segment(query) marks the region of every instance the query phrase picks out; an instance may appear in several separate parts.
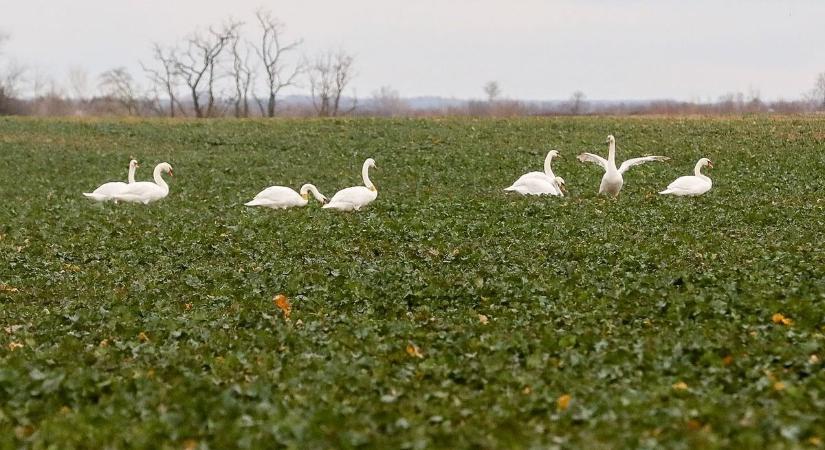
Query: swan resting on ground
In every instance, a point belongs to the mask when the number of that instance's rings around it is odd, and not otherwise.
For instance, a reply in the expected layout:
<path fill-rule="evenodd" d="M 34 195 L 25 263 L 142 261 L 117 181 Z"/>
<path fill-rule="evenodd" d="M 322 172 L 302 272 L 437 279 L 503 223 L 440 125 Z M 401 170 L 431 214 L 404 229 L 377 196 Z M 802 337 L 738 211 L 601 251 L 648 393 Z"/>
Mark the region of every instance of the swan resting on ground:
<path fill-rule="evenodd" d="M 113 194 L 120 191 L 127 186 L 127 183 L 121 182 L 107 182 L 97 188 L 91 193 L 83 193 L 83 195 L 96 201 L 100 202 L 104 202 L 109 200 L 113 200 Z M 132 184 L 135 183 L 135 174 L 136 170 L 139 166 L 138 161 L 132 159 L 129 164 L 128 175 L 128 184 Z"/>
<path fill-rule="evenodd" d="M 373 168 L 377 169 L 375 162 L 372 158 L 368 158 L 363 164 L 362 169 L 362 177 L 364 186 L 356 186 L 343 189 L 337 192 L 323 208 L 328 208 L 343 211 L 357 211 L 370 203 L 376 199 L 378 194 L 376 187 L 371 181 L 368 174 L 369 168 Z"/>
<path fill-rule="evenodd" d="M 172 166 L 166 162 L 162 162 L 155 167 L 153 173 L 154 182 L 138 182 L 128 185 L 120 191 L 113 195 L 113 199 L 127 202 L 147 204 L 164 198 L 169 194 L 169 187 L 162 177 L 162 173 L 167 173 L 171 176 L 174 176 Z"/>
<path fill-rule="evenodd" d="M 605 171 L 599 189 L 599 194 L 610 194 L 617 197 L 623 185 L 623 174 L 630 168 L 634 166 L 653 161 L 665 161 L 671 159 L 664 156 L 649 156 L 629 159 L 623 162 L 617 169 L 615 159 L 616 149 L 614 136 L 608 135 L 606 143 L 609 145 L 608 158 L 607 160 L 599 156 L 589 153 L 583 153 L 578 156 L 579 161 L 584 162 L 592 162 L 602 167 Z"/>
<path fill-rule="evenodd" d="M 544 164 L 544 172 L 533 171 L 523 175 L 510 186 L 504 189 L 506 191 L 516 192 L 522 195 L 543 195 L 564 196 L 565 184 L 563 178 L 554 176 L 551 165 L 553 157 L 560 157 L 558 150 L 551 150 L 546 156 Z"/>
<path fill-rule="evenodd" d="M 667 186 L 667 188 L 659 193 L 680 196 L 696 196 L 704 194 L 711 189 L 712 185 L 711 179 L 701 173 L 701 169 L 706 166 L 713 169 L 713 163 L 707 158 L 701 158 L 695 165 L 693 176 L 683 176 L 678 178 Z"/>
<path fill-rule="evenodd" d="M 304 184 L 300 189 L 300 194 L 289 187 L 281 186 L 272 186 L 265 189 L 256 195 L 253 200 L 244 204 L 247 206 L 259 206 L 277 209 L 286 209 L 292 207 L 302 207 L 308 204 L 308 198 L 310 191 L 317 201 L 324 204 L 328 199 L 320 193 L 314 185 L 310 184 Z"/>

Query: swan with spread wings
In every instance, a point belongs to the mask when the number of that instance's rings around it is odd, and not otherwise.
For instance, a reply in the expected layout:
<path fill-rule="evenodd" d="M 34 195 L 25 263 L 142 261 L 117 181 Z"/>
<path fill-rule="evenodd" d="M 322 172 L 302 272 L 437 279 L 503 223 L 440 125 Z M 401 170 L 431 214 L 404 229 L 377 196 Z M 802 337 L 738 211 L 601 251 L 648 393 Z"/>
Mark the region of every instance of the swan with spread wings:
<path fill-rule="evenodd" d="M 579 161 L 584 162 L 591 162 L 597 164 L 605 170 L 599 189 L 599 194 L 610 194 L 617 197 L 621 190 L 624 182 L 623 175 L 631 167 L 653 161 L 665 161 L 671 159 L 664 156 L 649 156 L 629 159 L 625 161 L 617 168 L 615 160 L 616 156 L 616 152 L 615 139 L 613 135 L 609 135 L 606 142 L 609 146 L 608 155 L 607 159 L 591 153 L 583 153 L 578 156 Z"/>

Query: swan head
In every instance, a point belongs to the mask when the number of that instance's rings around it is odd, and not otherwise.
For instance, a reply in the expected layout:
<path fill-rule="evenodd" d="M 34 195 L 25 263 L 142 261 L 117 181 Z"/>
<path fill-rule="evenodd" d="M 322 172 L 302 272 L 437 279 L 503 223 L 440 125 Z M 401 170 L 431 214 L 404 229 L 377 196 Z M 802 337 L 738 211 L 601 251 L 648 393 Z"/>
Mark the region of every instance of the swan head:
<path fill-rule="evenodd" d="M 608 135 L 606 140 L 605 143 L 608 144 L 615 144 L 615 139 L 613 135 Z"/>
<path fill-rule="evenodd" d="M 377 169 L 376 163 L 375 163 L 374 159 L 370 158 L 366 159 L 364 165 L 366 167 Z"/>
<path fill-rule="evenodd" d="M 168 163 L 167 162 L 163 162 L 163 163 L 158 164 L 157 168 L 160 172 L 164 172 L 169 174 L 170 176 L 174 176 L 173 170 L 172 166 Z"/>
<path fill-rule="evenodd" d="M 129 168 L 131 169 L 134 168 L 138 168 L 140 167 L 138 161 L 134 159 L 132 159 L 129 164 Z"/>
<path fill-rule="evenodd" d="M 300 190 L 300 195 L 304 200 L 308 200 L 309 194 L 311 192 L 316 200 L 323 204 L 328 203 L 328 198 L 319 192 L 315 186 L 311 184 L 304 184 Z"/>
<path fill-rule="evenodd" d="M 564 179 L 561 177 L 556 176 L 558 177 L 555 177 L 555 181 L 561 192 L 566 193 L 567 193 L 566 185 Z"/>
<path fill-rule="evenodd" d="M 550 151 L 548 154 L 548 158 L 559 158 L 561 157 L 559 151 L 557 150 L 550 150 Z"/>
<path fill-rule="evenodd" d="M 703 168 L 704 167 L 713 168 L 713 163 L 707 158 L 701 158 L 699 161 L 699 162 Z"/>

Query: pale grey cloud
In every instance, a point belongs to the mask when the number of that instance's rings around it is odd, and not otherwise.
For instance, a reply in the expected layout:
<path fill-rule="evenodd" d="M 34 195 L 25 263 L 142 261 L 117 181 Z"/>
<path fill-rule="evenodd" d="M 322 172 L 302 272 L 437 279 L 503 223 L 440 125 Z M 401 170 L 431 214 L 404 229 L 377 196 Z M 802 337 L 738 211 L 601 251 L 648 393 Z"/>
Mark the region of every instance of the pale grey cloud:
<path fill-rule="evenodd" d="M 269 7 L 287 26 L 291 35 L 304 38 L 307 54 L 328 47 L 343 47 L 357 56 L 358 75 L 355 85 L 359 95 L 367 95 L 382 85 L 392 85 L 405 96 L 422 95 L 480 97 L 483 82 L 498 79 L 507 97 L 539 99 L 567 98 L 574 90 L 582 90 L 591 98 L 713 98 L 730 91 L 760 90 L 764 98 L 795 98 L 811 86 L 816 74 L 825 70 L 825 29 L 820 22 L 825 15 L 825 1 L 657 1 L 421 0 L 417 1 L 377 0 L 263 2 L 259 0 L 146 0 L 138 1 L 76 0 L 71 2 L 38 0 L 2 0 L 0 27 L 13 35 L 6 51 L 20 60 L 62 76 L 71 66 L 83 66 L 96 73 L 121 64 L 137 70 L 137 60 L 147 58 L 150 42 L 175 43 L 198 25 L 217 23 L 229 16 L 249 21 L 257 6 Z"/>

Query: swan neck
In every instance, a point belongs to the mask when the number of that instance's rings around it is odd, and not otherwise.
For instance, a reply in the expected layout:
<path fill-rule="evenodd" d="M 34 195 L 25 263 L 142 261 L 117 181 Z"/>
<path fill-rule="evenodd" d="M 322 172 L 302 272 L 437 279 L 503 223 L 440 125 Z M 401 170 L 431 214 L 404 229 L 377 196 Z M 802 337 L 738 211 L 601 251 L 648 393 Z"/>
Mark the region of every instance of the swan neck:
<path fill-rule="evenodd" d="M 162 169 L 161 165 L 159 165 L 155 167 L 153 174 L 154 182 L 159 186 L 165 190 L 168 191 L 168 186 L 162 176 Z"/>
<path fill-rule="evenodd" d="M 545 160 L 544 165 L 544 171 L 546 175 L 552 178 L 554 178 L 554 176 L 551 165 L 552 165 L 552 161 L 553 157 L 551 154 L 548 154 Z"/>
<path fill-rule="evenodd" d="M 131 184 L 135 182 L 135 178 L 136 168 L 134 165 L 130 165 L 128 172 L 128 183 Z"/>
<path fill-rule="evenodd" d="M 616 152 L 615 141 L 611 141 L 610 143 L 609 141 L 608 162 L 610 167 L 615 167 Z"/>
<path fill-rule="evenodd" d="M 702 162 L 700 161 L 695 165 L 694 172 L 695 176 L 702 176 L 701 171 L 702 167 Z"/>
<path fill-rule="evenodd" d="M 315 199 L 319 201 L 322 201 L 323 197 L 322 195 L 315 186 L 310 184 L 308 187 L 308 189 L 312 194 Z"/>
<path fill-rule="evenodd" d="M 371 181 L 369 177 L 368 170 L 369 172 L 369 167 L 368 163 L 365 162 L 362 168 L 362 178 L 365 186 L 370 189 L 372 190 L 376 190 L 374 185 Z"/>

